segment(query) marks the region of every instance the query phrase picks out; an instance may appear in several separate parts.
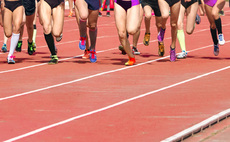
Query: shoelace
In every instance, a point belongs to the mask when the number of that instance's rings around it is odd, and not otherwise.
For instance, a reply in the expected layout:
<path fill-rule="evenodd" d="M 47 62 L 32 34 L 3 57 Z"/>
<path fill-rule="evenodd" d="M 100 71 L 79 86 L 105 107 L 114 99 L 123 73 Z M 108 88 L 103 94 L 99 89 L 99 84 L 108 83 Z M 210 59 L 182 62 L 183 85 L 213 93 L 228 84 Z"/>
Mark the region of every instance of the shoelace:
<path fill-rule="evenodd" d="M 221 33 L 219 36 L 219 40 L 223 41 L 221 40 L 223 40 L 223 35 Z"/>
<path fill-rule="evenodd" d="M 85 43 L 86 38 L 84 37 L 80 37 L 81 43 L 81 45 L 84 45 Z"/>
<path fill-rule="evenodd" d="M 12 55 L 8 58 L 11 60 L 14 60 L 12 59 L 16 57 Z"/>
<path fill-rule="evenodd" d="M 96 54 L 95 50 L 90 51 L 88 52 L 92 54 L 91 55 L 92 59 L 95 59 L 95 54 Z"/>

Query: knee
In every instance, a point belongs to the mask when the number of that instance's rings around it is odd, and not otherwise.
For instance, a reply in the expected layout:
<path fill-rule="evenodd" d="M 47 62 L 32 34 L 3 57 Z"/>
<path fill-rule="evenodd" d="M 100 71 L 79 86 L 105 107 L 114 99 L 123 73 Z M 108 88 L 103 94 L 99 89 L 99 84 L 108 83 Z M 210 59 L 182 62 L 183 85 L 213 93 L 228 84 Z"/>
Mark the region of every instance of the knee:
<path fill-rule="evenodd" d="M 193 33 L 193 29 L 187 29 L 186 32 L 187 34 L 191 35 Z"/>
<path fill-rule="evenodd" d="M 47 34 L 51 33 L 51 25 L 47 24 L 44 24 L 43 22 L 43 30 L 45 34 Z"/>
<path fill-rule="evenodd" d="M 212 16 L 214 19 L 218 19 L 219 17 L 219 11 L 215 10 L 212 10 Z"/>
<path fill-rule="evenodd" d="M 145 13 L 145 19 L 147 20 L 151 20 L 152 14 L 150 13 Z"/>
<path fill-rule="evenodd" d="M 92 23 L 88 25 L 89 29 L 91 30 L 95 30 L 97 28 L 97 24 L 96 23 Z"/>
<path fill-rule="evenodd" d="M 167 20 L 169 16 L 169 13 L 164 13 L 161 15 L 163 20 Z"/>
<path fill-rule="evenodd" d="M 184 29 L 183 28 L 183 23 L 178 22 L 177 24 L 178 30 Z"/>
<path fill-rule="evenodd" d="M 173 22 L 170 24 L 172 29 L 173 27 L 174 29 L 177 28 L 177 23 L 175 22 Z"/>
<path fill-rule="evenodd" d="M 20 31 L 21 25 L 20 24 L 17 24 L 13 25 L 13 33 L 17 34 L 21 32 Z"/>
<path fill-rule="evenodd" d="M 12 34 L 11 32 L 4 32 L 6 37 L 9 38 L 13 35 Z"/>
<path fill-rule="evenodd" d="M 211 29 L 216 29 L 216 26 L 213 22 L 210 26 Z"/>
<path fill-rule="evenodd" d="M 127 38 L 126 31 L 118 31 L 118 36 L 119 34 L 120 39 L 124 39 Z"/>

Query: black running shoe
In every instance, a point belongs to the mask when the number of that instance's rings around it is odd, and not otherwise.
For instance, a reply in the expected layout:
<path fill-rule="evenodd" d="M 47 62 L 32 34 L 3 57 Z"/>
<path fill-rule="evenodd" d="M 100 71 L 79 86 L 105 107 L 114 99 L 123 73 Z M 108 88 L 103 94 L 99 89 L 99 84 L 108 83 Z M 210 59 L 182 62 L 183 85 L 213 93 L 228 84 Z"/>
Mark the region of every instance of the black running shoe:
<path fill-rule="evenodd" d="M 33 55 L 34 51 L 33 43 L 31 42 L 30 44 L 28 41 L 28 53 L 29 55 Z"/>
<path fill-rule="evenodd" d="M 126 51 L 124 49 L 122 45 L 119 45 L 119 50 L 123 53 L 121 54 L 126 55 Z"/>
<path fill-rule="evenodd" d="M 48 63 L 49 64 L 57 64 L 58 63 L 58 59 L 57 55 L 53 55 L 52 54 L 51 59 Z"/>
<path fill-rule="evenodd" d="M 133 54 L 136 55 L 140 55 L 140 53 L 137 48 L 138 47 L 133 47 L 132 50 L 133 50 Z"/>
<path fill-rule="evenodd" d="M 22 45 L 22 41 L 18 41 L 18 43 L 16 47 L 16 51 L 19 52 L 21 52 Z"/>
<path fill-rule="evenodd" d="M 110 17 L 111 16 L 109 10 L 106 14 L 107 17 Z"/>

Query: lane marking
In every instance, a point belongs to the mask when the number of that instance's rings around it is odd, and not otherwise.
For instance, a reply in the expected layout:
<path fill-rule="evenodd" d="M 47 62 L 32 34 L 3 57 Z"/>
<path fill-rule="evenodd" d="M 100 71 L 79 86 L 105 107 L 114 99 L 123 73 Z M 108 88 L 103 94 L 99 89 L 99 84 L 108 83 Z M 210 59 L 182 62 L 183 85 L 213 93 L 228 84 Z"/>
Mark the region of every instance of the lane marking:
<path fill-rule="evenodd" d="M 84 80 L 92 78 L 99 76 L 102 76 L 103 75 L 112 73 L 124 70 L 141 66 L 147 64 L 158 61 L 164 59 L 168 58 L 170 56 L 166 56 L 164 57 L 152 60 L 137 64 L 133 66 L 129 66 L 113 70 L 103 72 L 92 75 L 85 77 L 81 78 L 66 82 L 54 85 L 53 85 L 46 87 L 34 90 L 26 92 L 13 95 L 5 97 L 0 98 L 0 102 L 1 101 L 14 98 L 17 97 L 19 97 L 29 94 L 42 91 L 47 90 L 53 88 L 59 87 L 65 85 L 70 84 Z M 192 50 L 186 52 L 191 52 L 203 49 L 210 47 L 214 46 L 213 45 L 210 45 L 206 46 Z M 71 59 L 75 57 L 71 57 L 69 58 L 64 59 L 61 61 Z M 39 66 L 47 64 L 48 63 L 44 63 L 42 64 L 36 65 L 34 66 Z M 226 43 L 230 42 L 230 40 L 228 41 L 226 41 Z M 107 49 L 110 50 L 114 50 L 112 49 Z M 116 49 L 115 47 L 114 49 Z M 78 57 L 80 57 L 79 55 Z M 25 68 L 27 68 L 26 66 Z"/>
<path fill-rule="evenodd" d="M 139 95 L 138 96 L 127 99 L 113 104 L 96 110 L 73 117 L 56 123 L 40 128 L 29 132 L 4 141 L 5 142 L 10 142 L 18 140 L 41 132 L 51 128 L 59 126 L 64 124 L 78 119 L 81 118 L 101 112 L 118 106 L 135 100 L 151 95 L 164 90 L 172 88 L 179 85 L 184 84 L 191 81 L 196 80 L 203 77 L 216 73 L 229 69 L 230 69 L 230 66 L 229 66 L 216 70 L 200 75 L 197 76 L 180 82 L 164 87 L 147 93 Z M 136 67 L 134 66 L 130 66 L 132 67 L 126 67 L 125 69 L 131 68 Z M 124 70 L 124 69 L 124 68 L 120 69 L 117 70 Z M 110 71 L 106 73 L 113 72 L 114 71 Z M 142 64 L 144 64 L 143 62 Z M 139 65 L 135 65 L 137 66 Z M 100 74 L 102 74 L 101 72 Z"/>

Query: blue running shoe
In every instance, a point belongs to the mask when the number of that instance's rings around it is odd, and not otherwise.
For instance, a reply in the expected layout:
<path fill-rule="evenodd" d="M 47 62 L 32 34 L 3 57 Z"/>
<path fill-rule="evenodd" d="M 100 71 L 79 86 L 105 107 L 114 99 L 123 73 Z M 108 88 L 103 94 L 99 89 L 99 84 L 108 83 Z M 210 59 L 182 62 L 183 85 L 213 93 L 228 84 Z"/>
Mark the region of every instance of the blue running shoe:
<path fill-rule="evenodd" d="M 3 53 L 7 52 L 7 45 L 5 44 L 3 44 L 2 48 L 2 52 L 5 52 Z"/>
<path fill-rule="evenodd" d="M 86 48 L 86 37 L 80 37 L 79 47 L 81 50 L 85 50 Z"/>
<path fill-rule="evenodd" d="M 91 50 L 89 51 L 90 55 L 89 53 L 90 62 L 95 63 L 97 60 L 96 51 L 95 50 Z"/>
<path fill-rule="evenodd" d="M 218 56 L 219 52 L 219 48 L 218 45 L 214 45 L 214 55 L 217 56 Z"/>
<path fill-rule="evenodd" d="M 197 14 L 196 17 L 196 21 L 195 19 L 196 24 L 200 24 L 201 20 L 200 16 Z"/>

